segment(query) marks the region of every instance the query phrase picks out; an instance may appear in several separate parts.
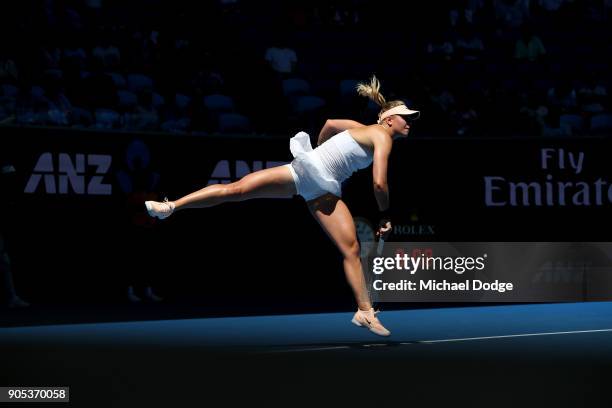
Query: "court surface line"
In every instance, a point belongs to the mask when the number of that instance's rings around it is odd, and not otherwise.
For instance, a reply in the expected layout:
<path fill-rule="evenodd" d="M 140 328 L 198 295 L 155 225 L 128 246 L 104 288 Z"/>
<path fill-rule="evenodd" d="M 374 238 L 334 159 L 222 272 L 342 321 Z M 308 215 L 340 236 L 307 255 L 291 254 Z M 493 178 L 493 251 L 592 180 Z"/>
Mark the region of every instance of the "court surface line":
<path fill-rule="evenodd" d="M 569 331 L 551 332 L 533 333 L 515 334 L 507 335 L 491 336 L 475 337 L 461 338 L 445 339 L 429 340 L 417 341 L 417 343 L 432 343 L 455 342 L 467 341 L 484 340 L 493 339 L 514 338 L 519 337 L 544 336 L 570 334 L 596 333 L 601 332 L 612 332 L 612 329 L 595 329 L 591 330 Z M 402 344 L 414 344 L 414 342 L 409 343 L 399 343 Z"/>
<path fill-rule="evenodd" d="M 612 328 L 608 329 L 596 329 L 590 330 L 568 331 L 533 333 L 514 334 L 506 335 L 493 336 L 471 337 L 446 339 L 420 340 L 409 342 L 400 342 L 395 344 L 404 345 L 427 344 L 432 344 L 450 342 L 461 342 L 468 341 L 489 340 L 509 338 L 544 336 L 572 334 L 599 333 L 612 332 Z M 328 347 L 314 347 L 310 348 L 288 349 L 268 351 L 268 353 L 306 352 L 309 351 L 321 351 L 345 349 L 350 349 L 352 346 L 332 346 Z M 373 344 L 371 345 L 365 344 L 360 347 L 367 347 L 380 344 Z"/>

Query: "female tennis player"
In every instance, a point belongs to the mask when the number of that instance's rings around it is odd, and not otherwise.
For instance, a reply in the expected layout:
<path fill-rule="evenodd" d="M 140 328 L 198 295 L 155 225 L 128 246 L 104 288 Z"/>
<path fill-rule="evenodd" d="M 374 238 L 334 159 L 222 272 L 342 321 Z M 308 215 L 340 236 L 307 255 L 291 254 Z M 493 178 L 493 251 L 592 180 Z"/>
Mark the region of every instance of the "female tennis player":
<path fill-rule="evenodd" d="M 242 201 L 257 198 L 288 198 L 297 194 L 305 199 L 310 211 L 338 248 L 342 254 L 345 274 L 354 294 L 358 308 L 351 321 L 358 326 L 365 327 L 377 335 L 386 336 L 391 335 L 377 317 L 370 300 L 366 286 L 361 264 L 359 244 L 352 216 L 346 204 L 341 198 L 341 183 L 357 170 L 365 168 L 373 163 L 373 189 L 381 215 L 377 235 L 385 240 L 392 228 L 387 212 L 389 207 L 389 191 L 387 181 L 388 160 L 395 139 L 408 136 L 413 120 L 417 120 L 421 112 L 409 109 L 401 100 L 387 102 L 380 91 L 380 82 L 373 76 L 369 83 L 356 85 L 359 95 L 368 97 L 381 107 L 377 123 L 366 125 L 350 120 L 327 120 L 318 137 L 318 145 L 314 150 L 311 146 L 309 135 L 302 131 L 290 139 L 290 149 L 295 159 L 288 165 L 265 169 L 251 173 L 234 183 L 210 185 L 174 201 L 146 201 L 145 206 L 150 216 L 164 219 L 179 210 L 210 207 L 226 202 Z"/>

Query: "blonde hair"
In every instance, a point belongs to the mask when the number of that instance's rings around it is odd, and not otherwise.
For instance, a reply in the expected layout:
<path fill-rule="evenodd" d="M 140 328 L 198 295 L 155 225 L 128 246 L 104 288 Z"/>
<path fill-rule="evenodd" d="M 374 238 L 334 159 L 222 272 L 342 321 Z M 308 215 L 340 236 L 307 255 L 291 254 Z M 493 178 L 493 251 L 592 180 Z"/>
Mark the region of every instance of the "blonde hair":
<path fill-rule="evenodd" d="M 404 105 L 404 102 L 400 100 L 395 100 L 387 102 L 385 98 L 380 91 L 381 84 L 374 74 L 370 80 L 369 84 L 363 83 L 358 83 L 356 87 L 357 92 L 361 96 L 367 97 L 373 101 L 378 105 L 381 106 L 381 110 L 379 113 L 379 118 L 386 111 L 397 106 Z M 380 119 L 378 122 L 380 123 Z"/>

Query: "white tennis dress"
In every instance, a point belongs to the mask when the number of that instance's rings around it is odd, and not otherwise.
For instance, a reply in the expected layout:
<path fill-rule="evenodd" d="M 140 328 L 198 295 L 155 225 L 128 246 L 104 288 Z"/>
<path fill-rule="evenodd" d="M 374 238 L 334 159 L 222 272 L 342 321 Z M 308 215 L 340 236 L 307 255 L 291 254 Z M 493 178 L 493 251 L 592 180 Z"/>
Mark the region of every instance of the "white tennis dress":
<path fill-rule="evenodd" d="M 302 196 L 306 200 L 312 200 L 329 192 L 341 198 L 341 183 L 352 175 L 356 171 L 369 166 L 373 159 L 373 150 L 361 146 L 346 130 L 335 135 L 314 149 L 312 148 L 309 135 L 304 132 L 300 132 L 290 139 L 290 150 L 295 159 L 288 165 L 296 186 L 297 194 Z"/>

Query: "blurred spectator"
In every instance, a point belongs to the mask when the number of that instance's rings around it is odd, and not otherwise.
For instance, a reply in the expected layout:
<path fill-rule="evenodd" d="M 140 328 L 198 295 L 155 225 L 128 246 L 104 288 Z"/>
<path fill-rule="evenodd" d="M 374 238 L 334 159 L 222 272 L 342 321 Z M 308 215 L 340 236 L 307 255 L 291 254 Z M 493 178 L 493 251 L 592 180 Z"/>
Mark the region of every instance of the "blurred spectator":
<path fill-rule="evenodd" d="M 71 104 L 58 85 L 51 86 L 47 92 L 48 108 L 48 115 L 50 124 L 64 126 L 69 126 L 72 122 L 72 113 L 73 109 Z"/>
<path fill-rule="evenodd" d="M 306 4 L 300 4 L 300 2 L 291 2 L 288 7 L 287 13 L 288 19 L 291 25 L 300 29 L 307 29 L 309 16 L 307 11 L 310 7 Z"/>
<path fill-rule="evenodd" d="M 527 24 L 521 28 L 521 37 L 516 41 L 514 57 L 519 60 L 526 60 L 532 62 L 536 61 L 546 54 L 546 50 L 540 38 L 536 35 L 534 33 L 530 24 Z"/>
<path fill-rule="evenodd" d="M 87 59 L 87 55 L 85 51 L 78 43 L 77 37 L 72 37 L 68 40 L 68 44 L 64 47 L 62 59 L 63 59 L 63 69 L 66 70 L 72 69 L 75 70 L 82 70 L 86 68 Z"/>
<path fill-rule="evenodd" d="M 464 10 L 452 8 L 449 12 L 449 19 L 451 27 L 457 27 L 459 24 L 461 20 L 459 20 L 463 17 L 462 15 L 462 11 Z"/>
<path fill-rule="evenodd" d="M 26 81 L 21 81 L 18 85 L 18 92 L 16 97 L 15 106 L 15 122 L 21 124 L 27 124 L 29 120 L 33 115 L 33 99 L 31 95 L 30 90 Z"/>
<path fill-rule="evenodd" d="M 484 44 L 473 28 L 474 27 L 463 25 L 459 32 L 459 36 L 456 43 L 456 48 L 457 56 L 465 61 L 473 61 L 481 59 L 484 49 Z"/>
<path fill-rule="evenodd" d="M 106 74 L 101 71 L 93 72 L 88 76 L 79 81 L 81 90 L 80 93 L 82 100 L 77 104 L 93 111 L 98 108 L 116 109 L 118 104 L 117 87 L 111 76 Z"/>
<path fill-rule="evenodd" d="M 473 108 L 469 108 L 459 113 L 458 120 L 457 133 L 459 136 L 468 135 L 474 136 L 481 135 L 474 130 L 478 124 L 479 117 L 477 112 Z"/>
<path fill-rule="evenodd" d="M 549 89 L 547 94 L 549 106 L 560 114 L 568 114 L 577 113 L 577 92 L 573 87 L 570 79 L 564 79 L 559 81 L 557 85 Z"/>
<path fill-rule="evenodd" d="M 26 307 L 30 305 L 20 298 L 17 294 L 15 287 L 11 261 L 9 255 L 9 248 L 7 238 L 11 236 L 16 227 L 15 220 L 15 216 L 18 196 L 21 194 L 17 177 L 16 168 L 9 162 L 4 160 L 0 160 L 0 190 L 3 198 L 0 202 L 0 273 L 2 276 L 2 282 L 4 295 L 3 297 L 5 304 L 10 308 Z"/>
<path fill-rule="evenodd" d="M 497 20 L 509 28 L 517 28 L 521 26 L 526 19 L 528 19 L 530 13 L 529 6 L 529 0 L 493 0 Z"/>
<path fill-rule="evenodd" d="M 606 21 L 610 20 L 610 16 L 612 12 L 612 0 L 604 0 L 603 11 L 603 17 L 604 21 Z"/>
<path fill-rule="evenodd" d="M 601 113 L 605 111 L 608 105 L 608 94 L 606 86 L 602 82 L 602 81 L 593 76 L 587 76 L 582 86 L 578 89 L 577 96 L 578 104 L 582 112 L 591 113 Z"/>
<path fill-rule="evenodd" d="M 105 0 L 62 1 L 52 0 L 25 6 L 5 27 L 3 34 L 19 33 L 19 46 L 0 51 L 0 85 L 14 85 L 0 88 L 0 122 L 7 123 L 85 126 L 173 131 L 183 129 L 214 131 L 218 121 L 202 107 L 202 96 L 216 94 L 231 96 L 238 112 L 245 113 L 258 133 L 281 133 L 306 116 L 292 111 L 282 92 L 282 79 L 299 77 L 307 80 L 317 95 L 326 96 L 325 114 L 343 111 L 342 100 L 333 91 L 341 80 L 362 78 L 379 69 L 391 80 L 402 78 L 404 72 L 427 72 L 427 82 L 434 84 L 448 77 L 458 84 L 473 82 L 469 88 L 434 87 L 420 97 L 431 104 L 436 119 L 420 126 L 420 132 L 427 132 L 427 126 L 441 127 L 428 133 L 444 134 L 456 128 L 469 135 L 497 122 L 508 107 L 516 110 L 515 100 L 526 90 L 515 75 L 537 79 L 541 94 L 534 98 L 550 112 L 545 116 L 553 129 L 556 116 L 567 110 L 572 98 L 557 95 L 557 89 L 547 102 L 548 82 L 563 76 L 582 81 L 575 87 L 576 105 L 569 110 L 585 115 L 609 111 L 607 80 L 593 82 L 593 78 L 604 78 L 609 68 L 604 58 L 609 54 L 608 26 L 604 25 L 612 0 L 445 0 L 425 5 L 416 3 L 402 21 L 426 20 L 425 28 L 401 43 L 402 57 L 392 66 L 379 64 L 376 48 L 364 46 L 363 40 L 380 31 L 380 43 L 403 36 L 401 25 L 387 32 L 388 19 L 379 16 L 376 4 L 368 0 L 289 2 L 269 8 L 242 0 L 218 0 L 205 4 L 206 13 L 199 13 L 202 4 L 155 2 L 120 2 Z M 139 74 L 152 80 L 149 91 L 162 95 L 168 103 L 160 106 L 139 101 L 150 98 L 135 90 L 130 75 Z M 600 66 L 602 73 L 575 75 L 569 73 L 578 61 L 586 66 Z M 480 85 L 489 95 L 484 104 L 466 101 Z M 100 124 L 102 109 L 109 115 L 123 115 L 123 121 L 115 121 L 111 127 Z M 43 81 L 48 73 L 61 79 L 59 89 L 51 88 Z M 539 63 L 545 58 L 555 62 L 550 78 Z M 538 107 L 530 96 L 527 110 L 536 111 Z M 129 91 L 137 95 L 139 103 L 134 107 Z M 225 44 L 241 44 L 241 53 Z M 271 108 L 279 113 L 274 120 L 267 113 Z M 218 32 L 223 32 L 224 42 L 215 41 Z M 424 58 L 412 58 L 415 52 L 424 52 Z M 502 88 L 487 87 L 487 83 L 498 83 Z M 406 89 L 406 95 L 413 95 L 413 89 Z M 283 43 L 271 43 L 271 37 Z M 538 27 L 537 36 L 531 27 Z"/>
<path fill-rule="evenodd" d="M 120 45 L 122 46 L 121 64 L 123 68 L 129 72 L 138 73 L 149 75 L 160 66 L 163 55 L 163 48 L 167 43 L 165 39 L 162 42 L 162 36 L 159 30 L 155 29 L 140 29 L 132 32 L 123 39 Z M 114 30 L 118 30 L 115 26 Z"/>
<path fill-rule="evenodd" d="M 425 89 L 429 99 L 427 105 L 428 116 L 431 120 L 432 129 L 436 134 L 443 135 L 448 135 L 456 133 L 455 98 L 449 87 L 443 80 L 432 80 L 428 79 Z"/>
<path fill-rule="evenodd" d="M 141 302 L 144 298 L 149 301 L 158 302 L 162 300 L 153 290 L 153 284 L 158 278 L 159 263 L 162 259 L 163 254 L 149 251 L 160 239 L 157 229 L 158 225 L 157 220 L 148 216 L 143 203 L 148 200 L 159 200 L 160 198 L 156 192 L 159 188 L 160 174 L 152 169 L 150 152 L 145 143 L 139 140 L 133 140 L 127 148 L 127 168 L 120 170 L 117 174 L 120 187 L 125 194 L 126 204 L 126 217 L 125 252 L 124 257 L 127 261 L 127 270 L 125 274 L 127 290 L 126 295 L 128 300 L 133 303 Z"/>
<path fill-rule="evenodd" d="M 470 135 L 475 136 L 481 134 L 481 129 L 478 128 L 479 124 L 479 118 L 477 106 L 477 102 L 472 99 L 474 98 L 466 97 L 457 101 L 456 113 L 455 111 L 454 117 L 456 129 L 456 134 L 459 136 Z"/>
<path fill-rule="evenodd" d="M 200 89 L 205 95 L 216 94 L 224 94 L 226 81 L 222 72 L 222 69 L 217 61 L 218 57 L 208 51 L 204 51 L 200 57 L 200 68 L 196 71 L 191 80 L 189 85 L 190 89 Z"/>
<path fill-rule="evenodd" d="M 448 7 L 450 8 L 449 13 L 449 19 L 451 27 L 458 27 L 462 25 L 470 25 L 468 26 L 478 25 L 479 21 L 478 15 L 485 5 L 485 0 L 461 0 L 459 1 L 450 1 Z"/>
<path fill-rule="evenodd" d="M 22 81 L 19 85 L 19 90 L 16 101 L 16 121 L 18 124 L 29 125 L 44 125 L 48 123 L 49 101 L 45 94 L 44 89 L 38 86 L 31 86 L 26 81 Z"/>
<path fill-rule="evenodd" d="M 282 77 L 287 77 L 295 71 L 298 60 L 296 52 L 285 44 L 283 40 L 279 40 L 279 44 L 270 47 L 266 49 L 264 58 L 274 72 L 278 73 Z"/>
<path fill-rule="evenodd" d="M 43 46 L 40 50 L 42 61 L 42 67 L 48 69 L 56 69 L 60 68 L 61 56 L 62 54 L 60 49 L 56 46 L 52 44 L 46 45 L 48 46 Z"/>
<path fill-rule="evenodd" d="M 535 134 L 538 129 L 540 136 L 567 136 L 571 135 L 571 128 L 560 126 L 560 115 L 551 112 L 547 106 L 543 104 L 536 104 L 536 106 L 530 107 L 522 107 L 520 113 L 528 118 L 533 125 L 533 129 L 530 127 L 526 129 L 531 133 L 529 134 Z"/>
<path fill-rule="evenodd" d="M 333 8 L 333 20 L 336 25 L 341 26 L 347 26 L 356 25 L 360 23 L 362 19 L 361 11 L 360 9 L 362 5 L 360 1 L 355 0 L 351 1 L 340 1 L 342 2 L 331 3 Z"/>
<path fill-rule="evenodd" d="M 84 0 L 84 3 L 88 8 L 96 10 L 101 9 L 103 5 L 103 0 Z"/>
<path fill-rule="evenodd" d="M 0 84 L 14 84 L 18 82 L 19 74 L 17 66 L 13 60 L 3 55 L 0 55 Z"/>
<path fill-rule="evenodd" d="M 101 37 L 97 46 L 92 49 L 92 57 L 95 65 L 105 71 L 113 71 L 120 65 L 121 57 L 119 49 L 114 45 L 110 43 L 110 38 L 108 38 L 108 33 L 104 33 Z"/>
<path fill-rule="evenodd" d="M 559 10 L 563 4 L 565 0 L 538 0 L 538 5 L 544 10 L 550 12 L 554 12 Z"/>
<path fill-rule="evenodd" d="M 468 0 L 465 8 L 463 13 L 466 23 L 470 25 L 480 25 L 481 21 L 481 14 L 485 8 L 488 2 L 484 0 Z"/>
<path fill-rule="evenodd" d="M 154 105 L 153 98 L 153 93 L 147 90 L 144 90 L 138 93 L 138 102 L 132 111 L 126 113 L 124 118 L 125 128 L 133 130 L 153 130 L 157 129 L 159 122 L 159 118 L 157 109 Z"/>
<path fill-rule="evenodd" d="M 447 89 L 443 88 L 436 92 L 431 96 L 432 102 L 443 112 L 448 114 L 454 110 L 455 106 L 455 98 L 451 91 Z"/>
<path fill-rule="evenodd" d="M 528 91 L 522 91 L 519 96 L 519 104 L 518 115 L 516 119 L 516 130 L 523 134 L 530 135 L 541 135 L 544 124 L 545 117 L 548 115 L 548 109 L 546 106 L 545 96 L 538 94 L 533 87 Z"/>
<path fill-rule="evenodd" d="M 0 125 L 7 125 L 14 122 L 15 121 L 15 117 L 10 108 L 9 108 L 5 105 L 0 105 Z"/>
<path fill-rule="evenodd" d="M 429 60 L 443 60 L 447 61 L 452 59 L 455 51 L 453 44 L 448 35 L 447 35 L 442 31 L 437 30 L 432 33 L 430 42 L 426 46 L 426 53 Z"/>
<path fill-rule="evenodd" d="M 243 18 L 243 8 L 241 2 L 238 0 L 219 0 L 218 2 L 220 6 L 220 13 L 222 14 L 224 23 L 230 25 L 236 25 L 241 23 Z"/>

